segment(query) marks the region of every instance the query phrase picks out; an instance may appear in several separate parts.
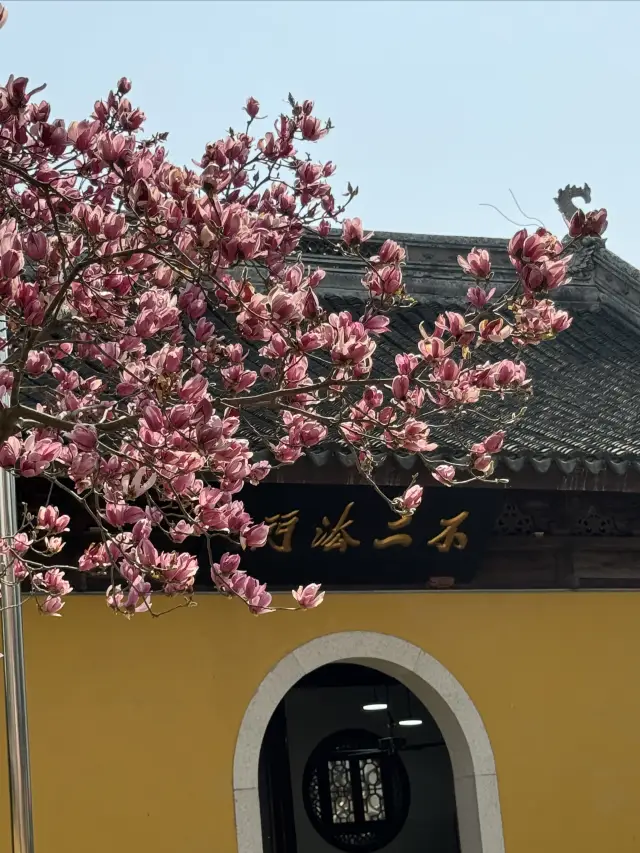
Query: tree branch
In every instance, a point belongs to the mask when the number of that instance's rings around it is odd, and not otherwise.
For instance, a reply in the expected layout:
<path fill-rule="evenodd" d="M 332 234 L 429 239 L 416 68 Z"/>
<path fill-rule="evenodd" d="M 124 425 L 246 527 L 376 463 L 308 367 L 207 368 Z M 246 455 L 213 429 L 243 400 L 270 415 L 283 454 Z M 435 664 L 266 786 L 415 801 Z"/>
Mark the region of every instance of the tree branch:
<path fill-rule="evenodd" d="M 78 422 L 66 420 L 31 408 L 20 404 L 14 410 L 16 413 L 15 417 L 37 425 L 46 426 L 60 430 L 65 430 L 74 427 Z M 112 421 L 107 421 L 100 423 L 89 423 L 88 426 L 93 426 L 98 432 L 107 434 L 116 432 L 121 429 L 134 425 L 138 421 L 138 416 L 134 415 L 128 415 Z"/>
<path fill-rule="evenodd" d="M 391 383 L 394 377 L 388 378 L 374 379 L 368 376 L 367 378 L 342 380 L 331 378 L 315 384 L 293 388 L 278 389 L 249 397 L 239 398 L 223 398 L 218 401 L 226 406 L 233 408 L 245 407 L 256 407 L 267 405 L 281 397 L 296 396 L 332 386 L 353 386 L 371 384 Z"/>

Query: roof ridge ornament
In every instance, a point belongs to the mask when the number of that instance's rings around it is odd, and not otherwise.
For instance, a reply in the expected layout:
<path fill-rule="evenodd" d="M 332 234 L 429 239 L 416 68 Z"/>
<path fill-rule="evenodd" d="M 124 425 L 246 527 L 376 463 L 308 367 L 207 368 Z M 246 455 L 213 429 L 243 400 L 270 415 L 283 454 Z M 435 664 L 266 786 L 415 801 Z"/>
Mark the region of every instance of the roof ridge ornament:
<path fill-rule="evenodd" d="M 573 199 L 580 198 L 587 204 L 591 204 L 591 189 L 586 182 L 582 187 L 568 184 L 564 189 L 559 189 L 558 194 L 554 200 L 567 225 L 570 222 L 573 216 L 580 209 L 573 203 Z"/>

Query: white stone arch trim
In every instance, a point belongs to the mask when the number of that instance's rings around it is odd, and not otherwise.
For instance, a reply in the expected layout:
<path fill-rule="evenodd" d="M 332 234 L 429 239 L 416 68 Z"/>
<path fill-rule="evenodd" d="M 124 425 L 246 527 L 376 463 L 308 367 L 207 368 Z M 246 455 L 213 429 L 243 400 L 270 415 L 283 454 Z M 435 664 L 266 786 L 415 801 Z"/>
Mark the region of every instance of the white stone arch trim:
<path fill-rule="evenodd" d="M 235 750 L 233 778 L 238 853 L 263 853 L 263 846 L 259 796 L 259 755 L 266 728 L 275 710 L 290 689 L 305 675 L 329 663 L 344 662 L 357 663 L 377 669 L 397 679 L 412 691 L 431 713 L 441 730 L 449 751 L 452 763 L 461 847 L 461 853 L 505 853 L 495 762 L 489 738 L 479 713 L 463 687 L 439 661 L 418 647 L 395 636 L 365 631 L 348 631 L 319 637 L 299 647 L 280 660 L 264 679 L 251 700 L 241 723 Z"/>

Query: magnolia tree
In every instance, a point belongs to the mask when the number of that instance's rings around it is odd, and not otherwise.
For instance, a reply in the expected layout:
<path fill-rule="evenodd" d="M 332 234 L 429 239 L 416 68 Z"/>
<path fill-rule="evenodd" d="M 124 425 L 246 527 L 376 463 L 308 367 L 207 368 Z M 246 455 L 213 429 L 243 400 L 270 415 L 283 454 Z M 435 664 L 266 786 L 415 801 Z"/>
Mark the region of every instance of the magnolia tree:
<path fill-rule="evenodd" d="M 313 101 L 289 99 L 289 108 L 270 129 L 260 130 L 260 105 L 253 97 L 246 101 L 244 127 L 206 145 L 194 168 L 173 165 L 162 145 L 167 135 L 142 136 L 145 114 L 129 101 L 130 82 L 124 77 L 87 118 L 68 123 L 52 116 L 50 104 L 36 99 L 25 78 L 11 76 L 0 92 L 0 313 L 5 319 L 0 344 L 4 360 L 0 368 L 0 465 L 15 478 L 42 478 L 72 497 L 98 531 L 75 567 L 58 558 L 75 518 L 50 503 L 20 517 L 20 530 L 2 540 L 3 562 L 35 597 L 42 612 L 58 616 L 70 587 L 65 568 L 109 577 L 108 606 L 127 615 L 154 610 L 153 592 L 190 599 L 198 562 L 179 545 L 189 537 L 206 537 L 212 579 L 221 592 L 241 598 L 256 615 L 274 609 L 266 587 L 242 569 L 242 550 L 264 547 L 269 530 L 243 508 L 242 490 L 259 485 L 275 466 L 294 464 L 309 448 L 330 440 L 350 449 L 362 478 L 375 486 L 377 450 L 386 449 L 419 455 L 436 480 L 446 484 L 490 477 L 505 434 L 480 418 L 464 464 L 439 458 L 433 432 L 492 399 L 495 423 L 511 401 L 531 392 L 522 353 L 566 329 L 572 321 L 549 297 L 566 279 L 571 247 L 585 235 L 600 235 L 606 227 L 606 211 L 575 215 L 564 243 L 546 231 L 518 231 L 507 247 L 514 274 L 511 290 L 496 296 L 488 252 L 477 248 L 458 262 L 470 280 L 467 308 L 439 316 L 432 328 L 417 327 L 414 347 L 395 357 L 395 371 L 376 370 L 376 349 L 389 328 L 392 313 L 412 303 L 403 283 L 404 248 L 388 239 L 372 257 L 360 219 L 345 217 L 345 207 L 357 192 L 350 187 L 339 202 L 329 181 L 336 168 L 303 153 L 327 134 L 331 125 L 316 116 Z M 336 251 L 362 262 L 362 309 L 358 316 L 325 311 L 320 293 L 324 271 L 303 265 L 301 249 L 307 236 L 327 238 Z M 386 499 L 398 515 L 412 514 L 421 502 L 422 487 L 413 482 L 400 498 Z M 317 606 L 324 594 L 315 583 L 293 591 L 293 609 Z M 486 351 L 508 345 L 507 357 L 491 360 Z M 222 558 L 212 544 L 219 537 L 230 543 Z M 270 450 L 269 460 L 256 461 L 256 452 Z"/>

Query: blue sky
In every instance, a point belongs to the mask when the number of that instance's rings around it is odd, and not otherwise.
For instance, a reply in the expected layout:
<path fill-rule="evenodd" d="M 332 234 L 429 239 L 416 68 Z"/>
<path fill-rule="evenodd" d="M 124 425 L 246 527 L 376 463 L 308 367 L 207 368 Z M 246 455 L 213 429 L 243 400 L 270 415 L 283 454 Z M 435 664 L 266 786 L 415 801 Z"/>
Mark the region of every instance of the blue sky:
<path fill-rule="evenodd" d="M 256 96 L 273 119 L 291 90 L 298 99 L 314 98 L 319 116 L 330 116 L 337 129 L 317 147 L 317 156 L 337 162 L 336 185 L 350 181 L 361 188 L 352 212 L 361 216 L 367 227 L 382 230 L 506 237 L 516 229 L 483 203 L 493 203 L 513 219 L 523 221 L 508 193 L 511 188 L 523 209 L 555 231 L 563 227 L 552 200 L 560 185 L 590 183 L 594 206 L 609 209 L 608 247 L 640 267 L 637 202 L 640 191 L 638 119 L 640 4 L 633 2 L 399 2 L 304 2 L 227 2 L 81 2 L 5 0 L 10 20 L 0 34 L 0 77 L 27 75 L 34 84 L 45 82 L 55 116 L 70 120 L 86 117 L 96 99 L 104 96 L 122 74 L 133 79 L 132 101 L 148 114 L 148 130 L 168 130 L 171 158 L 182 164 L 200 156 L 206 142 L 243 123 L 241 109 L 247 96 Z"/>

